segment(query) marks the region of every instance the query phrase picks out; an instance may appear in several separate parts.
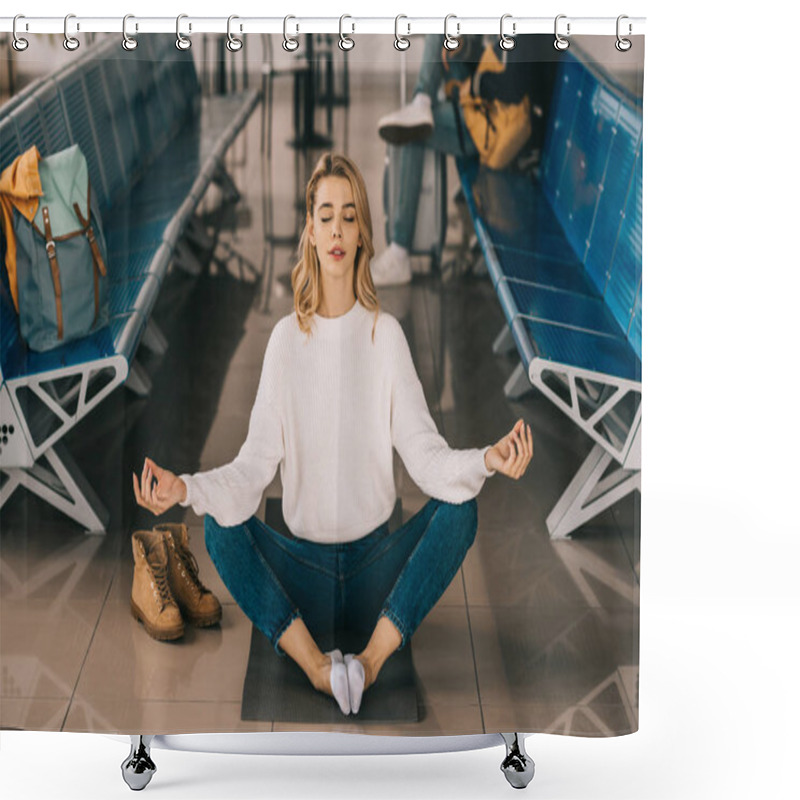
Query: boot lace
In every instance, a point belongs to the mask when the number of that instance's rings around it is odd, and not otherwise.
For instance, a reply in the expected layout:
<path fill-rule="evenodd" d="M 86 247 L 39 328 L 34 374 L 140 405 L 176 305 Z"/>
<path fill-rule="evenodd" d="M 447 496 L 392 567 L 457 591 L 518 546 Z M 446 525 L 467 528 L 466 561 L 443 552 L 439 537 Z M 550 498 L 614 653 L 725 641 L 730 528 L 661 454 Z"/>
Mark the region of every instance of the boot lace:
<path fill-rule="evenodd" d="M 159 596 L 162 610 L 167 605 L 174 602 L 171 591 L 169 587 L 167 569 L 166 565 L 151 564 L 151 570 Z"/>
<path fill-rule="evenodd" d="M 202 594 L 209 591 L 199 579 L 199 568 L 195 556 L 191 551 L 181 548 L 176 543 L 175 550 L 180 559 L 181 563 L 185 568 L 189 576 L 191 584 Z"/>

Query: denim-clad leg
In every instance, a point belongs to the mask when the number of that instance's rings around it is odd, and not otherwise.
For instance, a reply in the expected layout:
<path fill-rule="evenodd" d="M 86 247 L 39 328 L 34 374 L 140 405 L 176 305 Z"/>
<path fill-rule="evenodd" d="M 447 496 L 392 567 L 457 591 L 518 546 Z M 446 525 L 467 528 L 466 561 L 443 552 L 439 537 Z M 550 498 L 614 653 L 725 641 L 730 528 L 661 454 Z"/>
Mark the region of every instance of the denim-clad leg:
<path fill-rule="evenodd" d="M 437 94 L 444 75 L 441 58 L 442 40 L 440 36 L 430 35 L 426 37 L 424 53 L 415 92 L 424 92 L 432 98 L 433 105 L 432 109 L 434 125 L 432 135 L 423 142 L 411 143 L 403 146 L 400 155 L 399 181 L 390 232 L 391 241 L 407 249 L 411 249 L 421 188 L 425 147 L 454 156 L 475 156 L 477 151 L 466 128 L 456 115 L 461 115 L 449 100 L 437 104 Z M 458 127 L 460 123 L 462 127 L 463 150 L 459 138 Z"/>
<path fill-rule="evenodd" d="M 237 603 L 254 624 L 268 637 L 278 653 L 284 655 L 276 643 L 295 618 L 301 617 L 314 638 L 331 635 L 336 625 L 337 608 L 341 608 L 340 583 L 337 578 L 337 547 L 282 536 L 254 516 L 238 526 L 222 527 L 209 514 L 205 516 L 205 539 L 208 552 L 220 576 Z"/>
<path fill-rule="evenodd" d="M 443 38 L 436 34 L 429 34 L 425 38 L 422 60 L 415 85 L 414 95 L 421 92 L 429 95 L 434 103 L 444 75 L 444 68 L 442 60 Z"/>
<path fill-rule="evenodd" d="M 347 626 L 356 630 L 372 630 L 381 615 L 388 616 L 402 636 L 401 649 L 445 591 L 457 572 L 474 540 L 477 528 L 477 503 L 474 499 L 462 504 L 452 504 L 432 499 L 413 517 L 394 532 L 371 538 L 362 549 L 353 548 L 344 567 L 345 590 L 344 615 Z"/>
<path fill-rule="evenodd" d="M 328 639 L 339 629 L 371 633 L 381 615 L 387 616 L 402 635 L 401 648 L 451 583 L 473 541 L 477 528 L 477 501 L 455 505 L 432 499 L 415 516 L 391 534 L 385 524 L 359 540 L 335 546 L 280 535 L 254 516 L 237 526 L 222 527 L 208 514 L 205 518 L 205 540 L 210 557 L 233 598 L 256 627 L 267 636 L 278 654 L 284 655 L 277 642 L 294 619 L 301 617 L 315 640 Z"/>

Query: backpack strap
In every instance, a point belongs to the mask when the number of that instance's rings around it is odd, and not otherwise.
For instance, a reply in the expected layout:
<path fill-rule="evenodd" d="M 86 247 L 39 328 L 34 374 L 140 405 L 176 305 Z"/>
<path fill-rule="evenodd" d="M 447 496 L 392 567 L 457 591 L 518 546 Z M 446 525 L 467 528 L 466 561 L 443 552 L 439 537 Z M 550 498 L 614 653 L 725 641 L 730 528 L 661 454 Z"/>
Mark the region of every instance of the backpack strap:
<path fill-rule="evenodd" d="M 61 286 L 59 265 L 57 260 L 55 242 L 53 238 L 48 207 L 42 206 L 42 214 L 45 231 L 45 248 L 49 260 L 55 295 L 58 332 L 58 340 L 63 338 L 62 290 Z"/>
<path fill-rule="evenodd" d="M 105 277 L 107 273 L 106 267 L 101 254 L 89 219 L 84 218 L 77 202 L 72 205 L 77 217 L 84 230 L 84 234 L 89 242 L 92 253 L 93 259 L 94 296 L 95 314 L 95 320 L 97 320 L 99 313 L 99 281 L 98 270 Z M 89 205 L 89 212 L 91 216 L 91 208 Z M 87 203 L 89 199 L 87 195 Z"/>
<path fill-rule="evenodd" d="M 77 218 L 84 229 L 84 233 L 89 242 L 95 263 L 100 272 L 104 277 L 108 274 L 92 227 L 90 219 L 84 218 L 77 202 L 73 204 Z"/>

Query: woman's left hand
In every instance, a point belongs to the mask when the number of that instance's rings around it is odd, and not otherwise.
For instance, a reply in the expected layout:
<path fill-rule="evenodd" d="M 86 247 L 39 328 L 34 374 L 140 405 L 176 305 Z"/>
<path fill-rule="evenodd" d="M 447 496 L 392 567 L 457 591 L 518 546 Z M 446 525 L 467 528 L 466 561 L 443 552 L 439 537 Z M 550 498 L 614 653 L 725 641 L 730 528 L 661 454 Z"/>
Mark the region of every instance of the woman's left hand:
<path fill-rule="evenodd" d="M 487 469 L 499 472 L 517 481 L 525 472 L 533 454 L 533 444 L 530 426 L 525 424 L 523 420 L 519 419 L 511 431 L 486 452 L 485 459 Z"/>

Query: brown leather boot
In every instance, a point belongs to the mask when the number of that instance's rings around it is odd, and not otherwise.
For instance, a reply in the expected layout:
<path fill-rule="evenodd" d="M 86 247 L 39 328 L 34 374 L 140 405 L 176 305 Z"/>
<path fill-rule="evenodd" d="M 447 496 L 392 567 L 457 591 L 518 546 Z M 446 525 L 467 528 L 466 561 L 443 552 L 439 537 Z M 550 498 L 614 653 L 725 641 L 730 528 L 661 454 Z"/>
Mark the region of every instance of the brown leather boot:
<path fill-rule="evenodd" d="M 131 598 L 131 608 L 134 618 L 141 621 L 150 636 L 158 640 L 173 640 L 182 637 L 184 633 L 184 623 L 179 609 L 170 589 L 168 578 L 168 552 L 163 533 L 152 531 L 135 531 L 132 536 L 132 547 L 135 565 Z"/>
<path fill-rule="evenodd" d="M 168 579 L 171 590 L 185 619 L 197 627 L 207 627 L 219 623 L 222 613 L 222 608 L 217 598 L 199 581 L 197 561 L 189 548 L 188 530 L 184 524 L 164 523 L 156 526 L 153 530 L 163 534 L 167 547 L 169 559 Z"/>

